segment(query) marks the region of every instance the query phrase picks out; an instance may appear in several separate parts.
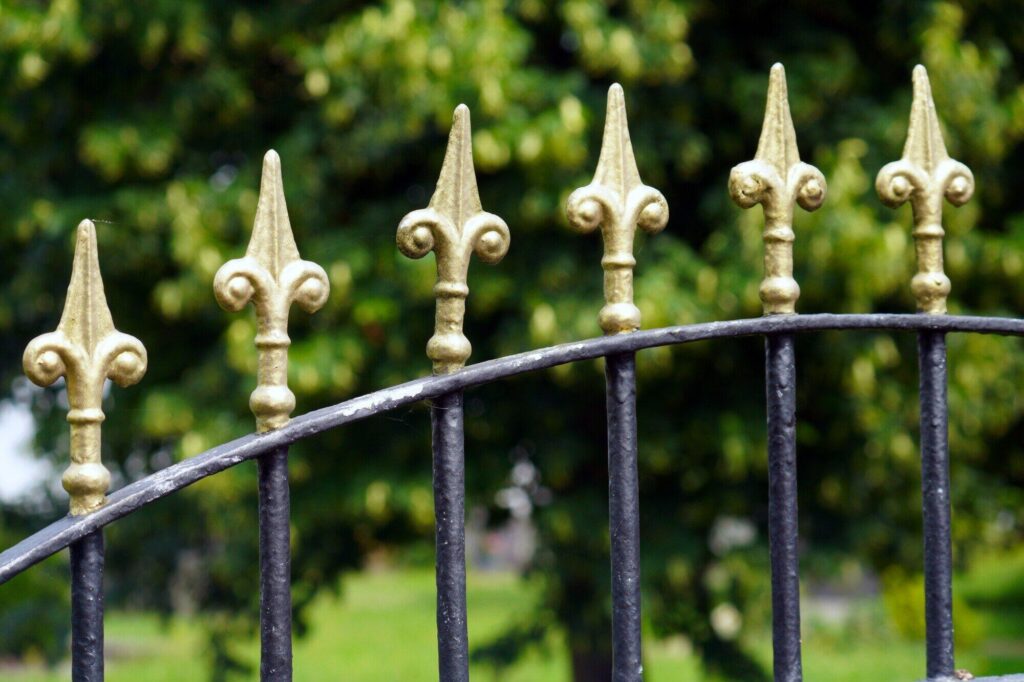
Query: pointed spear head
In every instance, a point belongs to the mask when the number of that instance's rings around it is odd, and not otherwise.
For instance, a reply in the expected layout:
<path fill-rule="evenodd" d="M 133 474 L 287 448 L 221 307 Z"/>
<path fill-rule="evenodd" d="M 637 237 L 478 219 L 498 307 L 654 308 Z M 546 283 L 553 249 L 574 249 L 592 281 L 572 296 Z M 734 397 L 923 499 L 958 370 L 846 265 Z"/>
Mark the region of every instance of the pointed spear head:
<path fill-rule="evenodd" d="M 245 255 L 258 261 L 275 280 L 279 279 L 284 268 L 291 263 L 301 260 L 294 237 L 288 213 L 284 192 L 280 158 L 276 151 L 270 149 L 265 155 L 263 165 L 260 191 L 252 234 Z"/>
<path fill-rule="evenodd" d="M 444 158 L 436 187 L 428 206 L 446 217 L 460 230 L 467 220 L 483 210 L 478 189 L 473 154 L 470 112 L 466 104 L 459 104 L 454 111 L 453 121 Z"/>
<path fill-rule="evenodd" d="M 603 131 L 602 144 L 593 183 L 603 186 L 616 193 L 623 203 L 633 189 L 642 185 L 631 141 L 626 111 L 624 91 L 620 84 L 616 83 L 609 87 L 607 98 L 605 126 Z"/>
<path fill-rule="evenodd" d="M 930 174 L 944 161 L 950 159 L 944 142 L 927 72 L 923 65 L 917 65 L 912 72 L 913 98 L 907 136 L 902 156 Z"/>
<path fill-rule="evenodd" d="M 109 378 L 121 386 L 129 386 L 139 381 L 145 373 L 148 360 L 146 350 L 138 339 L 115 330 L 107 303 L 99 266 L 95 225 L 84 219 L 78 226 L 72 273 L 64 309 L 57 330 L 32 339 L 24 352 L 23 368 L 30 380 L 41 386 L 48 386 L 61 377 L 66 379 L 69 410 L 67 418 L 71 431 L 70 454 L 72 463 L 63 475 L 62 484 L 70 495 L 71 515 L 85 514 L 103 506 L 111 475 L 101 461 L 101 424 L 105 417 L 102 407 L 104 381 Z"/>
<path fill-rule="evenodd" d="M 98 252 L 95 226 L 91 220 L 83 220 L 77 228 L 73 267 L 64 308 L 58 328 L 72 343 L 81 347 L 90 355 L 94 352 L 98 340 L 115 330 L 107 302 L 99 267 Z"/>
<path fill-rule="evenodd" d="M 784 67 L 781 63 L 776 63 L 770 70 L 769 85 L 766 98 L 766 109 L 757 150 L 754 158 L 773 166 L 781 178 L 786 177 L 790 168 L 800 163 L 800 157 L 797 145 L 796 135 L 788 100 L 788 90 Z"/>
<path fill-rule="evenodd" d="M 470 113 L 467 105 L 461 104 L 455 110 L 447 148 L 435 191 L 426 209 L 413 210 L 402 219 L 396 234 L 396 243 L 403 254 L 415 260 L 434 250 L 437 267 L 437 279 L 434 289 L 436 305 L 434 336 L 427 343 L 427 355 L 432 361 L 435 374 L 449 373 L 462 368 L 473 350 L 463 331 L 465 304 L 469 291 L 467 280 L 470 256 L 474 252 L 486 263 L 497 263 L 505 256 L 510 244 L 510 232 L 505 222 L 496 215 L 483 211 L 478 189 L 473 158 Z"/>

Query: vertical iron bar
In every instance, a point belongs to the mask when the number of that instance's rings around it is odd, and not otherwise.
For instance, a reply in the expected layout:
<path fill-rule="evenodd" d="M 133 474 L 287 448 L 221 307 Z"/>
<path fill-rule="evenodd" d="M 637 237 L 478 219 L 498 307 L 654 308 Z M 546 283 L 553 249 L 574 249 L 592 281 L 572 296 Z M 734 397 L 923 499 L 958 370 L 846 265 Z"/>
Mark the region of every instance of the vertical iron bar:
<path fill-rule="evenodd" d="M 918 337 L 920 384 L 920 414 L 924 552 L 927 673 L 928 679 L 952 677 L 954 671 L 954 651 L 952 609 L 952 567 L 950 517 L 946 346 L 944 332 L 921 332 Z"/>
<path fill-rule="evenodd" d="M 606 357 L 606 396 L 609 484 L 609 515 L 611 550 L 613 653 L 613 682 L 637 682 L 643 679 L 642 659 L 641 620 L 639 498 L 637 464 L 637 441 L 635 353 L 624 353 Z"/>
<path fill-rule="evenodd" d="M 802 678 L 800 627 L 799 560 L 795 395 L 795 353 L 793 336 L 788 334 L 766 336 L 766 380 L 769 492 L 769 529 L 772 594 L 773 663 L 774 682 L 799 682 Z"/>
<path fill-rule="evenodd" d="M 104 553 L 103 530 L 99 529 L 70 545 L 71 582 L 72 596 L 71 608 L 72 666 L 72 682 L 101 682 L 104 678 L 104 625 L 103 621 L 104 601 L 103 587 Z"/>
<path fill-rule="evenodd" d="M 465 532 L 465 482 L 463 393 L 458 391 L 438 397 L 434 402 L 431 413 L 432 429 L 434 502 L 435 507 L 436 546 L 437 625 L 439 664 L 439 679 L 443 682 L 469 682 L 468 633 L 466 595 Z"/>
<path fill-rule="evenodd" d="M 261 681 L 288 682 L 292 679 L 290 558 L 290 494 L 288 476 L 288 447 L 282 447 L 266 454 L 257 461 L 259 496 L 260 548 L 260 569 Z"/>

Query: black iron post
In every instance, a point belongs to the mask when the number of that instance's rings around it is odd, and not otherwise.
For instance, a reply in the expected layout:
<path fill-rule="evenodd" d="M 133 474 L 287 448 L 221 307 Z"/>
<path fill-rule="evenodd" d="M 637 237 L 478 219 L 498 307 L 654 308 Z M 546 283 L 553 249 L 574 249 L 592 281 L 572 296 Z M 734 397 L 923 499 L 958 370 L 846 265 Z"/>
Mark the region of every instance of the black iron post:
<path fill-rule="evenodd" d="M 101 682 L 104 678 L 104 597 L 103 590 L 104 548 L 103 530 L 99 528 L 70 545 L 71 589 L 71 607 L 72 677 L 73 682 Z"/>
<path fill-rule="evenodd" d="M 469 682 L 468 630 L 467 619 L 464 511 L 465 503 L 464 425 L 463 396 L 461 390 L 436 397 L 432 407 L 433 486 L 434 492 L 436 536 L 436 570 L 439 679 L 443 682 Z"/>
<path fill-rule="evenodd" d="M 257 461 L 259 494 L 260 546 L 260 571 L 261 679 L 265 682 L 289 682 L 292 678 L 292 665 L 290 559 L 290 494 L 288 476 L 288 447 L 281 447 L 266 454 Z"/>
<path fill-rule="evenodd" d="M 949 490 L 948 418 L 947 397 L 947 367 L 945 333 L 939 332 L 921 332 L 918 337 L 920 384 L 920 414 L 924 553 L 927 672 L 928 679 L 952 677 L 954 670 L 954 650 L 952 608 L 951 516 Z"/>
<path fill-rule="evenodd" d="M 606 397 L 609 485 L 609 516 L 611 551 L 613 650 L 613 682 L 637 682 L 643 679 L 642 659 L 641 616 L 639 498 L 637 463 L 637 439 L 635 353 L 609 355 L 606 359 Z"/>
<path fill-rule="evenodd" d="M 794 338 L 790 333 L 766 336 L 766 369 L 769 487 L 769 530 L 772 591 L 773 663 L 775 682 L 799 682 L 802 678 L 800 620 L 797 471 L 795 428 L 795 361 Z"/>

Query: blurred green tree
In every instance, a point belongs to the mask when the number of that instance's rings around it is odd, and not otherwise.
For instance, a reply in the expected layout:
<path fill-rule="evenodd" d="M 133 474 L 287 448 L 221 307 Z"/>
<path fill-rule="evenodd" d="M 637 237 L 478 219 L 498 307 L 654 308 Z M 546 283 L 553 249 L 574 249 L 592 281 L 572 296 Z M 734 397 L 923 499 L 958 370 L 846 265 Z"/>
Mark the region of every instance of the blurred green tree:
<path fill-rule="evenodd" d="M 422 348 L 431 331 L 433 262 L 400 258 L 392 237 L 400 217 L 430 197 L 454 105 L 470 105 L 483 205 L 510 223 L 513 247 L 499 268 L 473 268 L 466 327 L 479 359 L 599 334 L 600 242 L 568 234 L 561 208 L 569 191 L 588 182 L 596 162 L 608 84 L 624 83 L 640 174 L 667 196 L 673 215 L 665 234 L 638 244 L 637 299 L 647 327 L 759 315 L 760 212 L 735 210 L 725 192 L 729 167 L 752 156 L 758 138 L 769 66 L 783 60 L 802 155 L 823 170 L 831 187 L 822 211 L 797 217 L 796 266 L 803 312 L 911 311 L 909 209 L 888 212 L 873 195 L 873 174 L 903 147 L 913 64 L 927 64 L 951 153 L 974 169 L 979 190 L 970 205 L 946 214 L 951 310 L 1007 315 L 1024 308 L 1024 158 L 1024 18 L 1015 2 L 746 2 L 740 6 L 708 0 L 280 2 L 157 0 L 145 3 L 13 0 L 0 6 L 0 263 L 0 369 L 5 386 L 19 381 L 21 351 L 32 336 L 55 327 L 69 275 L 72 229 L 83 216 L 98 219 L 101 262 L 114 319 L 150 349 L 150 372 L 138 389 L 110 393 L 104 459 L 123 483 L 251 430 L 247 404 L 255 363 L 253 317 L 225 315 L 214 303 L 210 283 L 219 264 L 243 252 L 254 215 L 261 155 L 274 147 L 282 157 L 290 214 L 302 254 L 328 269 L 333 295 L 317 317 L 293 313 L 290 378 L 301 412 L 429 372 Z M 714 676 L 766 680 L 735 632 L 716 630 L 709 615 L 721 605 L 738 607 L 750 623 L 764 597 L 766 499 L 762 359 L 758 341 L 739 340 L 640 354 L 641 471 L 646 609 L 657 631 L 689 635 Z M 810 558 L 857 555 L 877 567 L 920 564 L 914 345 L 911 337 L 852 332 L 800 340 L 799 440 L 802 529 Z M 467 397 L 467 481 L 471 504 L 490 506 L 515 461 L 532 461 L 554 498 L 534 513 L 541 544 L 534 567 L 546 580 L 546 603 L 536 622 L 565 628 L 577 680 L 607 680 L 610 654 L 601 364 L 589 362 L 475 391 Z M 292 451 L 296 619 L 314 595 L 375 552 L 430 541 L 432 522 L 427 414 L 420 408 L 321 437 Z M 255 621 L 257 584 L 254 467 L 242 466 L 186 490 L 109 529 L 110 601 L 148 608 L 201 608 L 213 632 L 210 654 L 222 678 L 232 671 L 231 632 Z M 1016 340 L 954 336 L 950 342 L 950 393 L 956 551 L 961 560 L 974 543 L 1019 540 L 1024 483 L 1024 353 Z M 59 389 L 32 392 L 40 453 L 61 462 L 67 449 Z M 714 527 L 732 518 L 750 519 L 759 531 L 752 548 L 708 543 Z M 544 629 L 520 623 L 509 632 L 515 647 L 542 636 Z M 63 512 L 62 500 L 30 509 L 39 522 Z"/>

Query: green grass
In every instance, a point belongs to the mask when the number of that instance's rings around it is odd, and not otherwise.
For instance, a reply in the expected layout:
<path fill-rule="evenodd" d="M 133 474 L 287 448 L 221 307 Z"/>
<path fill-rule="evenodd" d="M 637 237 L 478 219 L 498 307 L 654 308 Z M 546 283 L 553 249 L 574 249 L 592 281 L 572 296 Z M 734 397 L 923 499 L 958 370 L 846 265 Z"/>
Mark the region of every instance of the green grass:
<path fill-rule="evenodd" d="M 427 570 L 357 574 L 345 580 L 342 596 L 324 595 L 312 606 L 310 634 L 295 643 L 295 681 L 300 682 L 347 680 L 357 682 L 436 681 L 436 659 L 433 574 Z M 875 600 L 864 607 L 873 613 L 854 632 L 806 622 L 804 642 L 805 677 L 816 682 L 860 682 L 871 679 L 918 681 L 923 675 L 923 645 L 892 636 L 885 627 L 880 604 Z M 154 615 L 114 612 L 107 619 L 107 681 L 112 682 L 207 680 L 201 629 L 180 617 L 164 623 Z M 502 631 L 504 626 L 529 612 L 537 597 L 536 589 L 508 574 L 471 573 L 468 587 L 470 641 L 482 641 Z M 471 677 L 478 682 L 562 682 L 569 679 L 568 656 L 557 633 L 544 651 L 531 652 L 501 678 L 485 667 L 474 666 Z M 1019 629 L 1007 632 L 1005 619 L 992 618 L 1000 624 L 999 640 L 978 644 L 958 654 L 958 663 L 980 675 L 1024 670 L 1024 637 Z M 707 679 L 683 638 L 661 641 L 645 638 L 646 678 L 651 681 L 688 679 L 698 681 Z M 54 670 L 37 668 L 0 670 L 0 677 L 11 682 L 48 682 L 68 679 L 67 664 Z M 764 632 L 751 638 L 751 648 L 767 666 L 771 656 L 770 637 Z M 245 656 L 255 663 L 259 652 L 255 639 L 241 647 Z"/>

